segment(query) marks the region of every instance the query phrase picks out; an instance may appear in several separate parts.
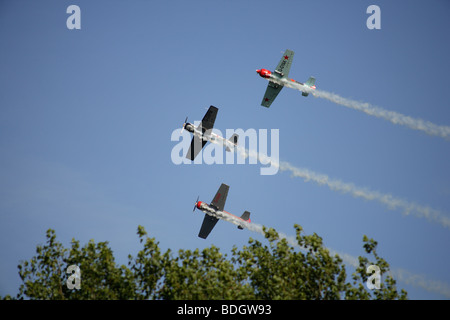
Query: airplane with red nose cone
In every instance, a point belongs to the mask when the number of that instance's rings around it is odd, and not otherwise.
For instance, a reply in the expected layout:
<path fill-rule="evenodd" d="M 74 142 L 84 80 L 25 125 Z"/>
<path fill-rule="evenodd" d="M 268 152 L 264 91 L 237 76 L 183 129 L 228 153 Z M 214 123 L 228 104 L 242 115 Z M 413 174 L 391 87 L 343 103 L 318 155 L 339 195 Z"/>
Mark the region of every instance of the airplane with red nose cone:
<path fill-rule="evenodd" d="M 266 69 L 259 69 L 255 71 L 262 77 L 269 80 L 269 84 L 268 85 L 261 104 L 263 106 L 269 108 L 270 106 L 284 86 L 292 86 L 292 83 L 307 87 L 311 89 L 315 89 L 315 78 L 311 77 L 304 83 L 299 82 L 293 79 L 289 79 L 288 76 L 291 66 L 294 54 L 294 51 L 287 49 L 284 54 L 277 66 L 274 72 L 272 72 Z M 308 96 L 309 92 L 305 91 L 301 91 L 303 96 Z"/>
<path fill-rule="evenodd" d="M 233 223 L 237 225 L 238 229 L 242 230 L 246 225 L 246 223 L 251 223 L 250 216 L 250 212 L 245 211 L 240 218 L 230 213 L 223 210 L 225 205 L 226 200 L 229 189 L 228 185 L 222 183 L 212 201 L 209 205 L 207 203 L 197 200 L 195 203 L 193 211 L 197 208 L 204 212 L 205 214 L 204 218 L 198 237 L 206 239 L 218 221 L 220 219 L 228 221 Z"/>

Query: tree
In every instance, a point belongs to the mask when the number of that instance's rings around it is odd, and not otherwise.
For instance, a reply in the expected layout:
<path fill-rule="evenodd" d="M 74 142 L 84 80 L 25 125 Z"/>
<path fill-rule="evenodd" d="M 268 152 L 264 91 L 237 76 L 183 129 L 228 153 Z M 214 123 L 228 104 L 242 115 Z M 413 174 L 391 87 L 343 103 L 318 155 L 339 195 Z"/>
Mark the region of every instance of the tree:
<path fill-rule="evenodd" d="M 354 287 L 349 286 L 346 295 L 346 299 L 387 299 L 391 300 L 398 299 L 406 299 L 407 295 L 406 291 L 402 289 L 399 293 L 396 289 L 396 282 L 393 277 L 389 273 L 389 264 L 377 254 L 376 249 L 378 244 L 374 239 L 370 239 L 364 234 L 363 239 L 364 244 L 363 246 L 367 254 L 373 254 L 376 262 L 369 262 L 369 259 L 364 257 L 359 257 L 359 265 L 352 277 Z M 380 289 L 368 291 L 361 289 L 361 283 L 366 283 L 369 277 L 366 271 L 368 265 L 376 265 L 380 270 L 380 275 L 386 275 L 385 282 L 380 284 Z M 356 285 L 358 285 L 358 289 L 356 289 Z"/>
<path fill-rule="evenodd" d="M 20 278 L 23 282 L 19 289 L 18 298 L 43 299 L 134 299 L 136 287 L 134 280 L 134 276 L 129 269 L 124 266 L 118 267 L 115 263 L 112 250 L 108 246 L 108 242 L 100 242 L 96 244 L 92 239 L 81 249 L 79 241 L 72 240 L 70 249 L 64 248 L 62 244 L 56 241 L 56 232 L 50 228 L 46 233 L 47 241 L 45 246 L 38 245 L 36 250 L 37 256 L 18 265 Z M 77 265 L 82 273 L 82 290 L 69 290 L 66 284 L 70 274 L 66 274 L 66 270 L 71 265 Z"/>
<path fill-rule="evenodd" d="M 164 283 L 160 292 L 160 298 L 167 299 L 249 299 L 254 297 L 250 286 L 242 280 L 233 265 L 228 259 L 226 255 L 221 254 L 217 247 L 213 246 L 200 251 L 197 249 L 193 251 L 189 250 L 180 250 L 178 257 L 169 261 L 165 268 L 164 279 Z"/>
<path fill-rule="evenodd" d="M 298 245 L 307 249 L 305 254 L 288 245 L 286 238 L 279 241 L 279 237 L 274 229 L 264 230 L 266 237 L 269 241 L 271 247 L 263 246 L 261 242 L 250 239 L 250 246 L 241 251 L 235 251 L 236 261 L 240 266 L 241 271 L 247 276 L 251 284 L 256 298 L 261 299 L 341 299 L 340 293 L 346 291 L 346 276 L 345 267 L 339 257 L 331 257 L 327 249 L 322 246 L 322 239 L 315 234 L 311 236 L 301 236 L 301 226 L 296 225 L 296 237 Z"/>
<path fill-rule="evenodd" d="M 317 234 L 303 235 L 300 225 L 295 225 L 296 235 L 296 242 L 294 246 L 285 239 L 281 239 L 274 229 L 263 229 L 269 245 L 264 245 L 259 241 L 250 238 L 247 246 L 240 249 L 233 247 L 230 258 L 214 246 L 200 250 L 180 250 L 175 257 L 170 249 L 162 253 L 155 239 L 149 237 L 142 226 L 138 226 L 137 234 L 143 247 L 138 253 L 136 257 L 128 256 L 128 266 L 116 264 L 112 251 L 107 242 L 95 243 L 92 239 L 81 248 L 79 241 L 72 240 L 70 250 L 56 240 L 56 232 L 50 229 L 46 233 L 47 240 L 45 246 L 37 245 L 36 255 L 28 261 L 21 262 L 18 267 L 22 282 L 17 299 L 232 299 L 407 299 L 407 293 L 403 290 L 397 292 L 395 280 L 389 275 L 389 264 L 377 255 L 377 242 L 364 236 L 363 247 L 367 254 L 372 254 L 376 261 L 372 263 L 366 257 L 359 257 L 359 265 L 349 280 L 342 259 L 337 255 L 332 256 L 323 245 L 322 240 Z M 365 285 L 370 275 L 366 273 L 366 267 L 371 264 L 376 264 L 380 269 L 380 276 L 385 278 L 379 290 L 368 290 Z M 67 282 L 70 276 L 66 271 L 69 265 L 77 265 L 81 271 L 81 289 L 68 289 Z"/>

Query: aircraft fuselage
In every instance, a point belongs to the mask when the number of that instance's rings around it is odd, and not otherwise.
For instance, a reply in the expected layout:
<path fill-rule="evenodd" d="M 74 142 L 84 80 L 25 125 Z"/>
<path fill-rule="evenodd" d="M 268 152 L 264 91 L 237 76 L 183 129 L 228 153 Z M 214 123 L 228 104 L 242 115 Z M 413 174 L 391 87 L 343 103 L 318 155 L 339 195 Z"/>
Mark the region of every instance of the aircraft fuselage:
<path fill-rule="evenodd" d="M 286 77 L 284 77 L 284 74 L 277 71 L 272 72 L 266 69 L 259 69 L 255 71 L 263 78 L 268 79 L 281 85 L 287 85 L 287 86 L 292 82 L 302 85 L 304 85 L 304 83 L 299 82 L 293 79 L 289 79 Z"/>
<path fill-rule="evenodd" d="M 222 144 L 224 147 L 231 148 L 235 147 L 237 145 L 230 141 L 216 134 L 211 130 L 207 130 L 203 133 L 202 130 L 190 123 L 186 123 L 184 127 L 184 129 L 203 140 L 206 140 L 215 143 L 215 141 Z"/>
<path fill-rule="evenodd" d="M 250 223 L 251 221 L 250 219 L 246 221 L 241 218 L 230 213 L 225 211 L 221 211 L 206 203 L 201 201 L 196 202 L 196 207 L 204 213 L 216 218 L 229 221 L 241 227 L 242 228 L 246 227 L 245 223 Z"/>

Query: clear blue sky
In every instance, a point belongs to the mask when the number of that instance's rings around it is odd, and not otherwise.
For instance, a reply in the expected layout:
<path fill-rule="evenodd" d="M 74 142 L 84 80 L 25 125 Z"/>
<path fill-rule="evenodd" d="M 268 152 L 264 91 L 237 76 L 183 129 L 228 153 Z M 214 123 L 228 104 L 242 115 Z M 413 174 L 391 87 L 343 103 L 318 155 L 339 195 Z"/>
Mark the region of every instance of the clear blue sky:
<path fill-rule="evenodd" d="M 215 126 L 223 132 L 228 128 L 280 129 L 280 159 L 294 165 L 430 207 L 450 216 L 450 142 L 379 119 L 312 96 L 305 98 L 297 91 L 285 87 L 269 110 L 260 106 L 267 83 L 254 72 L 258 68 L 274 69 L 285 49 L 296 51 L 289 77 L 303 82 L 311 75 L 316 76 L 318 88 L 438 124 L 450 126 L 450 84 L 449 1 L 359 1 L 124 1 L 0 1 L 0 295 L 16 294 L 20 283 L 17 265 L 35 254 L 36 245 L 45 243 L 45 230 L 55 228 L 59 240 L 69 247 L 72 237 L 84 243 L 90 240 L 109 241 L 119 264 L 126 264 L 128 253 L 135 255 L 141 247 L 135 232 L 140 224 L 159 241 L 163 250 L 203 248 L 214 244 L 228 255 L 233 245 L 243 247 L 251 237 L 264 241 L 260 235 L 220 221 L 206 241 L 197 237 L 204 214 L 191 210 L 198 195 L 209 202 L 222 182 L 231 186 L 225 210 L 240 216 L 245 209 L 251 212 L 253 221 L 294 236 L 294 223 L 302 225 L 307 234 L 318 233 L 330 248 L 356 256 L 363 254 L 362 239 L 364 234 L 378 241 L 379 254 L 388 261 L 393 269 L 404 269 L 450 288 L 450 230 L 426 219 L 404 215 L 377 202 L 358 199 L 281 172 L 273 176 L 260 176 L 260 165 L 174 165 L 171 160 L 171 150 L 177 144 L 170 139 L 172 131 L 180 128 L 186 116 L 192 121 L 201 119 L 211 104 L 220 108 Z M 407 290 L 411 299 L 449 299 L 446 295 L 399 281 L 398 286 Z M 68 30 L 66 9 L 71 3 L 81 7 L 81 30 Z M 381 9 L 381 30 L 368 30 L 366 7 L 376 3 Z"/>

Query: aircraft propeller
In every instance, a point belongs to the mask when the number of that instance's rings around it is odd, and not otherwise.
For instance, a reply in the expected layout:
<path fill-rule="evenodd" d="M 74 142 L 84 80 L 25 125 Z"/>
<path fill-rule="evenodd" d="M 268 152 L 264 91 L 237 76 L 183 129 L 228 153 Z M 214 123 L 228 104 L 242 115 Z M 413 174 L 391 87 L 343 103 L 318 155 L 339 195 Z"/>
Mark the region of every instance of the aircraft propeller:
<path fill-rule="evenodd" d="M 194 212 L 197 207 L 198 199 L 199 201 L 199 196 L 198 196 L 194 206 L 193 211 Z"/>
<path fill-rule="evenodd" d="M 182 127 L 180 133 L 181 134 L 183 130 L 184 129 L 187 122 L 188 117 L 186 117 Z"/>

